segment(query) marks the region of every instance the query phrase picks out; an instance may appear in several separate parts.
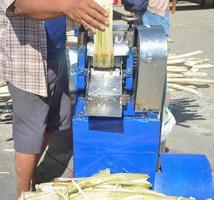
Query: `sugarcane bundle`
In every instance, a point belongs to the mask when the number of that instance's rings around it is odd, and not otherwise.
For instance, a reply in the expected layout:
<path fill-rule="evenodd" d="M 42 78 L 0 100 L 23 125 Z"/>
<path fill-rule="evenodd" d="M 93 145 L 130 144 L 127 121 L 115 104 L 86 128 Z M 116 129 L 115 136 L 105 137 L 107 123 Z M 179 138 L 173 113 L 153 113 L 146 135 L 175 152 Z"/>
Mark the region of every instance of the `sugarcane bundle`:
<path fill-rule="evenodd" d="M 7 86 L 7 83 L 2 80 L 0 80 L 0 122 L 3 121 L 7 121 L 12 119 L 12 106 L 10 94 Z"/>
<path fill-rule="evenodd" d="M 63 179 L 59 178 L 56 182 L 46 183 L 41 184 L 36 186 L 36 192 L 28 192 L 22 194 L 21 200 L 96 200 L 145 200 L 188 200 L 188 198 L 177 197 L 167 196 L 156 192 L 149 189 L 151 185 L 148 181 L 148 175 L 144 174 L 124 173 L 110 174 L 110 170 L 106 169 L 95 175 L 91 177 L 79 179 Z"/>
<path fill-rule="evenodd" d="M 214 79 L 210 79 L 206 78 L 208 74 L 208 73 L 200 71 L 201 70 L 210 68 L 214 68 L 214 65 L 208 63 L 209 59 L 202 59 L 193 57 L 203 52 L 201 51 L 194 51 L 196 52 L 191 52 L 186 54 L 176 55 L 171 55 L 168 57 L 167 68 L 167 80 L 169 91 L 184 91 L 188 92 L 199 95 L 200 93 L 198 89 L 200 88 L 207 87 L 214 83 Z"/>
<path fill-rule="evenodd" d="M 0 84 L 0 102 L 4 102 L 9 100 L 10 98 L 10 94 L 8 90 L 7 84 L 5 82 L 1 81 Z"/>
<path fill-rule="evenodd" d="M 93 62 L 93 66 L 99 68 L 111 68 L 113 67 L 114 59 L 113 39 L 113 33 L 112 29 L 113 23 L 113 9 L 112 0 L 96 0 L 97 3 L 103 7 L 107 11 L 108 15 L 109 26 L 107 27 L 106 28 L 104 32 L 97 30 L 95 34 L 94 35 L 94 51 Z"/>

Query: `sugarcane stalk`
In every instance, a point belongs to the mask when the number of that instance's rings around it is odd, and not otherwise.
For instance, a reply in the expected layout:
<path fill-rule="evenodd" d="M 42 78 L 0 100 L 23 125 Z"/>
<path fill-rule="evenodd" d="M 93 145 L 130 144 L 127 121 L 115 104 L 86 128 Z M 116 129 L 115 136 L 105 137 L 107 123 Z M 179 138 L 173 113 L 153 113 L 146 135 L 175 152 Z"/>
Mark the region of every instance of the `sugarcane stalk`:
<path fill-rule="evenodd" d="M 176 84 L 169 83 L 167 84 L 169 88 L 171 88 L 175 90 L 180 90 L 188 92 L 195 94 L 199 94 L 199 92 L 195 89 L 188 87 Z"/>
<path fill-rule="evenodd" d="M 82 195 L 85 200 L 90 200 L 82 190 L 80 186 L 73 180 L 72 181 L 72 182 L 74 185 L 78 190 L 81 195 Z"/>
<path fill-rule="evenodd" d="M 173 73 L 167 72 L 167 77 L 170 78 L 191 78 L 202 77 L 206 77 L 207 75 L 207 73 L 205 72 L 191 72 L 177 73 Z"/>
<path fill-rule="evenodd" d="M 180 85 L 188 88 L 197 89 L 198 89 L 198 87 L 194 85 Z"/>
<path fill-rule="evenodd" d="M 184 72 L 188 71 L 188 67 L 184 66 L 174 66 L 168 65 L 167 67 L 167 71 L 170 72 Z"/>
<path fill-rule="evenodd" d="M 190 71 L 182 73 L 187 77 L 206 77 L 208 74 L 205 72 L 195 72 Z"/>
<path fill-rule="evenodd" d="M 188 59 L 190 60 L 187 60 L 184 64 L 188 66 L 192 66 L 206 63 L 210 60 L 208 59 L 198 59 L 194 60 Z"/>
<path fill-rule="evenodd" d="M 203 69 L 214 68 L 214 65 L 210 64 L 201 64 L 199 65 L 194 65 L 193 68 Z"/>
<path fill-rule="evenodd" d="M 187 77 L 183 74 L 169 73 L 167 73 L 167 74 L 167 78 L 182 78 Z"/>
<path fill-rule="evenodd" d="M 170 60 L 168 59 L 167 63 L 168 65 L 177 64 L 181 64 L 185 62 L 185 59 L 176 59 Z"/>
<path fill-rule="evenodd" d="M 168 88 L 169 92 L 176 92 L 177 90 L 170 88 Z"/>
<path fill-rule="evenodd" d="M 196 55 L 200 54 L 204 51 L 199 50 L 197 51 L 196 51 L 184 54 L 172 56 L 169 56 L 168 59 L 172 60 L 184 58 L 190 57 Z"/>
<path fill-rule="evenodd" d="M 174 83 L 190 83 L 194 85 L 197 84 L 195 85 L 200 84 L 213 84 L 214 82 L 214 80 L 212 79 L 207 79 L 191 78 L 168 78 L 167 81 L 171 83 L 173 82 Z"/>
<path fill-rule="evenodd" d="M 106 10 L 108 13 L 108 19 L 110 23 L 111 24 L 107 27 L 106 28 L 104 32 L 98 30 L 95 34 L 94 37 L 94 51 L 93 62 L 93 66 L 99 68 L 112 68 L 114 63 L 114 58 L 113 39 L 113 33 L 112 29 L 113 23 L 112 17 L 113 13 L 112 8 L 112 2 L 109 0 L 96 0 L 96 2 L 106 9 Z"/>

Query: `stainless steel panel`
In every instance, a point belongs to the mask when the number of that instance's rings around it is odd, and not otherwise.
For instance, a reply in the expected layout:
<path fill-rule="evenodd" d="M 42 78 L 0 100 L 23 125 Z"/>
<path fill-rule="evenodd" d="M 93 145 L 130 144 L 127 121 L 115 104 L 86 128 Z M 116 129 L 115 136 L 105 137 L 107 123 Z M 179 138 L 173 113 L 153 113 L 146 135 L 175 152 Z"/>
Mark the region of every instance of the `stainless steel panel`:
<path fill-rule="evenodd" d="M 144 26 L 140 27 L 137 27 L 138 41 L 138 64 L 136 88 L 136 99 L 135 112 L 141 112 L 144 110 L 154 110 L 161 111 L 164 96 L 164 92 L 166 77 L 167 53 L 167 47 L 166 34 L 161 26 Z"/>
<path fill-rule="evenodd" d="M 114 117 L 121 117 L 122 115 L 122 103 L 121 99 L 122 93 L 122 76 L 120 72 L 120 69 L 117 68 L 112 70 L 96 70 L 92 68 L 91 68 L 87 86 L 86 97 L 85 111 L 87 115 L 92 116 Z"/>
<path fill-rule="evenodd" d="M 67 59 L 69 60 L 67 60 L 69 67 L 69 91 L 72 93 L 76 91 L 77 89 L 77 75 L 78 75 L 76 70 L 77 70 L 78 54 L 78 47 L 76 46 L 74 46 L 69 49 L 68 49 L 66 53 L 67 53 Z"/>

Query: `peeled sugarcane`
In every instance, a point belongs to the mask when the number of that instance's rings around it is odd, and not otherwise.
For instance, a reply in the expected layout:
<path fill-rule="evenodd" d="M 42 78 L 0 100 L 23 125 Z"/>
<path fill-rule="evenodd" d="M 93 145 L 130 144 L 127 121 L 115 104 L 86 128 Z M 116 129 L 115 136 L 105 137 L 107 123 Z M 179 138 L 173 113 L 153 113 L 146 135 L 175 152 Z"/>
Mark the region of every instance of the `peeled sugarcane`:
<path fill-rule="evenodd" d="M 184 86 L 176 84 L 169 83 L 167 84 L 169 88 L 171 88 L 175 90 L 180 90 L 189 92 L 195 94 L 199 94 L 199 93 L 196 89 L 189 87 Z"/>
<path fill-rule="evenodd" d="M 188 71 L 188 67 L 184 66 L 176 66 L 168 65 L 167 68 L 167 72 L 184 72 Z"/>
<path fill-rule="evenodd" d="M 200 93 L 196 90 L 199 88 L 205 87 L 209 87 L 210 84 L 214 83 L 214 79 L 208 79 L 204 78 L 209 74 L 207 72 L 203 72 L 199 71 L 202 69 L 213 68 L 214 66 L 214 65 L 207 63 L 210 59 L 202 59 L 191 57 L 192 56 L 202 53 L 202 51 L 194 51 L 196 52 L 192 52 L 180 55 L 175 55 L 169 56 L 167 64 L 168 64 L 167 69 L 167 79 L 169 91 L 184 91 L 189 92 L 194 94 L 198 94 Z"/>
<path fill-rule="evenodd" d="M 167 81 L 173 83 L 171 82 L 176 83 L 189 83 L 194 85 L 198 85 L 198 84 L 200 85 L 214 83 L 214 80 L 210 79 L 206 79 L 192 78 L 168 78 Z"/>
<path fill-rule="evenodd" d="M 210 64 L 202 64 L 198 65 L 194 65 L 193 69 L 194 68 L 203 69 L 214 68 L 214 65 Z"/>
<path fill-rule="evenodd" d="M 169 92 L 176 92 L 177 90 L 169 87 L 169 89 L 168 87 Z"/>
<path fill-rule="evenodd" d="M 174 73 L 170 71 L 167 72 L 167 77 L 170 78 L 191 78 L 206 77 L 207 75 L 207 73 L 205 72 L 188 72 L 178 73 Z"/>
<path fill-rule="evenodd" d="M 93 62 L 93 66 L 97 68 L 112 68 L 114 63 L 114 58 L 113 39 L 113 33 L 112 29 L 113 21 L 113 4 L 112 0 L 96 0 L 97 3 L 102 6 L 106 10 L 108 14 L 109 26 L 107 27 L 106 28 L 104 32 L 97 30 L 97 31 L 94 36 L 94 51 Z"/>
<path fill-rule="evenodd" d="M 2 86 L 0 88 L 0 103 L 2 101 L 6 101 L 10 99 L 10 95 L 7 85 L 2 84 Z"/>
<path fill-rule="evenodd" d="M 186 87 L 194 89 L 197 89 L 198 87 L 194 85 L 185 85 Z"/>
<path fill-rule="evenodd" d="M 192 58 L 188 59 L 189 60 L 185 62 L 185 65 L 193 67 L 196 65 L 198 65 L 208 63 L 209 59 L 190 59 Z"/>
<path fill-rule="evenodd" d="M 171 73 L 167 73 L 167 78 L 182 78 L 187 77 L 183 74 Z"/>
<path fill-rule="evenodd" d="M 167 63 L 168 65 L 175 64 L 183 64 L 185 61 L 185 59 L 181 58 L 183 59 L 176 59 L 168 60 Z"/>
<path fill-rule="evenodd" d="M 205 77 L 209 74 L 208 73 L 204 72 L 197 72 L 190 71 L 182 73 L 187 77 Z"/>
<path fill-rule="evenodd" d="M 171 56 L 168 57 L 169 60 L 173 60 L 178 59 L 185 58 L 197 55 L 198 54 L 200 54 L 204 51 L 199 50 L 197 51 L 188 53 L 179 55 Z"/>
<path fill-rule="evenodd" d="M 8 84 L 4 81 L 0 79 L 0 87 L 2 87 Z"/>

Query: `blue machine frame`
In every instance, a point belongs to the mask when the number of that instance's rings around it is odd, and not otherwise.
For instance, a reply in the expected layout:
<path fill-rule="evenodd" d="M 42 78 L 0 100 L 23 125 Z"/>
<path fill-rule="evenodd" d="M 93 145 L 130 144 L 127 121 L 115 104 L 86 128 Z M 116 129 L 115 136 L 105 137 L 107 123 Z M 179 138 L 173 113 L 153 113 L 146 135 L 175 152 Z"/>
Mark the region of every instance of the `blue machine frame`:
<path fill-rule="evenodd" d="M 84 90 L 86 86 L 87 72 L 87 51 L 85 47 L 80 47 L 78 55 L 78 62 L 76 67 L 77 81 L 76 89 L 79 91 L 77 99 L 75 111 L 73 119 L 73 132 L 74 154 L 74 177 L 85 177 L 90 176 L 106 168 L 110 168 L 112 173 L 123 172 L 128 172 L 147 173 L 150 177 L 150 181 L 153 185 L 154 190 L 170 195 L 175 195 L 187 197 L 193 196 L 197 199 L 203 200 L 214 197 L 213 183 L 211 171 L 209 163 L 205 156 L 201 155 L 164 154 L 159 155 L 160 135 L 160 120 L 157 113 L 153 112 L 141 113 L 135 114 L 132 99 L 124 109 L 122 118 L 105 118 L 87 117 L 84 113 Z M 134 51 L 131 47 L 129 55 L 126 60 L 125 81 L 125 89 L 128 91 L 133 88 L 133 73 Z M 160 161 L 160 169 L 157 162 Z"/>

